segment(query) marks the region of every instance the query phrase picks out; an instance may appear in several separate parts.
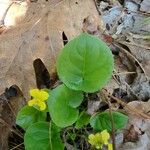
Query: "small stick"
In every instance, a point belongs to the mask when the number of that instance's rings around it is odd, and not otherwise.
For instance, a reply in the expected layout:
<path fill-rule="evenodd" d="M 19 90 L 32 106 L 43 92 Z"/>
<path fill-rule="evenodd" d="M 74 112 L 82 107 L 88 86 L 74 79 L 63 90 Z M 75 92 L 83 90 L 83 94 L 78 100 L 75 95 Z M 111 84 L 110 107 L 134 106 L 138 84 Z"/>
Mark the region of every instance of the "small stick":
<path fill-rule="evenodd" d="M 115 73 L 112 75 L 122 75 L 131 74 L 135 74 L 137 72 L 121 72 L 119 73 Z"/>
<path fill-rule="evenodd" d="M 150 47 L 142 45 L 136 44 L 137 43 L 132 43 L 121 41 L 118 42 L 125 45 L 129 45 L 138 47 L 143 48 L 147 50 L 150 50 Z"/>
<path fill-rule="evenodd" d="M 128 105 L 120 99 L 116 97 L 115 97 L 106 91 L 106 90 L 105 88 L 105 93 L 113 99 L 117 101 L 117 103 L 118 103 L 125 107 L 136 114 L 137 115 L 138 115 L 144 118 L 145 119 L 150 119 L 150 116 L 146 114 L 139 110 L 137 110 L 137 109 L 132 107 Z"/>
<path fill-rule="evenodd" d="M 113 150 L 116 150 L 116 146 L 115 137 L 115 126 L 113 117 L 112 112 L 111 106 L 111 102 L 107 99 L 107 100 L 109 107 L 109 112 L 111 121 L 112 131 L 112 138 L 113 146 Z"/>
<path fill-rule="evenodd" d="M 16 146 L 10 149 L 10 150 L 14 150 L 24 144 L 22 143 L 21 143 Z"/>
<path fill-rule="evenodd" d="M 148 80 L 148 78 L 145 71 L 143 67 L 137 59 L 137 58 L 130 53 L 125 49 L 118 44 L 120 43 L 115 43 L 113 44 L 117 47 L 121 49 L 119 50 L 121 50 L 131 57 L 137 62 L 141 69 L 144 73 L 147 80 Z"/>

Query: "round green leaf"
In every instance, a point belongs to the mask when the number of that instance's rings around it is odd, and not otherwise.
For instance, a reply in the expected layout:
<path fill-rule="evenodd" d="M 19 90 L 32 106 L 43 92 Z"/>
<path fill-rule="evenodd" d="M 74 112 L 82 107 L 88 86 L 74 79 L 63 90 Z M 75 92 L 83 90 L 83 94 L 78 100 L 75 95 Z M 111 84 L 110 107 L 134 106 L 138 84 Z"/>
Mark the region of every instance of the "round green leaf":
<path fill-rule="evenodd" d="M 90 125 L 92 126 L 94 130 L 99 131 L 101 131 L 107 129 L 109 131 L 111 131 L 112 130 L 111 121 L 110 113 L 108 112 L 101 112 L 103 113 L 99 113 L 92 117 L 91 117 L 90 121 Z M 115 129 L 122 129 L 126 124 L 128 120 L 128 117 L 125 115 L 121 113 L 117 112 L 112 112 L 113 122 L 114 120 L 114 125 Z"/>
<path fill-rule="evenodd" d="M 51 118 L 52 118 L 52 120 L 57 126 L 62 127 L 66 127 L 71 125 L 77 120 L 79 112 L 76 108 L 76 107 L 80 105 L 83 99 L 83 95 L 82 92 L 72 90 L 68 88 L 64 85 L 61 85 L 59 86 L 53 90 L 51 92 L 50 96 L 48 100 L 48 106 Z"/>
<path fill-rule="evenodd" d="M 38 121 L 44 121 L 46 118 L 46 112 L 43 112 L 39 111 L 33 107 L 30 107 L 27 105 L 23 107 L 18 113 L 16 119 L 16 124 L 23 128 L 25 130 L 32 124 Z"/>
<path fill-rule="evenodd" d="M 71 41 L 67 44 L 65 46 L 62 51 L 61 51 L 56 63 L 58 75 L 65 85 L 70 88 L 76 90 L 80 90 L 86 92 L 94 92 L 102 88 L 107 82 L 110 78 L 112 74 L 114 62 L 113 61 L 113 57 L 111 52 L 108 46 L 102 41 L 96 37 L 88 34 L 84 33 L 79 36 Z"/>
<path fill-rule="evenodd" d="M 28 129 L 26 131 L 24 138 L 25 149 L 28 150 L 51 150 L 50 144 L 49 133 L 49 123 L 43 122 L 38 122 L 28 127 Z"/>

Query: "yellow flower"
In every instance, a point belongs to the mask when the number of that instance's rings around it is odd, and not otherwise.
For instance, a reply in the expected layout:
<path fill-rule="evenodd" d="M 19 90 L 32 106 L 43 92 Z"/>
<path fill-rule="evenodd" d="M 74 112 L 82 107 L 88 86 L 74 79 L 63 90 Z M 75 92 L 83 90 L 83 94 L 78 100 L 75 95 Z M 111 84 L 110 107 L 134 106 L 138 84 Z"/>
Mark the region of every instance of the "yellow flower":
<path fill-rule="evenodd" d="M 113 150 L 113 146 L 110 142 L 108 145 L 108 150 Z"/>
<path fill-rule="evenodd" d="M 108 149 L 109 150 L 113 150 L 112 144 L 110 143 L 109 142 L 110 135 L 109 134 L 107 131 L 108 130 L 104 130 L 100 133 L 96 133 L 94 136 L 94 134 L 90 134 L 88 138 L 89 140 L 88 141 L 91 145 L 97 149 L 102 149 L 103 145 L 107 145 Z"/>
<path fill-rule="evenodd" d="M 88 138 L 90 139 L 88 140 L 90 144 L 96 148 L 96 149 L 100 149 L 102 146 L 100 140 L 101 142 L 101 134 L 100 133 L 96 133 L 94 136 L 94 134 L 90 134 Z"/>
<path fill-rule="evenodd" d="M 30 89 L 30 94 L 32 97 L 32 99 L 28 101 L 28 105 L 30 106 L 34 106 L 34 105 L 39 107 L 41 111 L 45 110 L 46 108 L 45 100 L 46 102 L 47 98 L 48 100 L 49 94 L 43 90 L 36 89 L 32 89 L 31 91 Z"/>
<path fill-rule="evenodd" d="M 102 139 L 102 143 L 106 145 L 108 145 L 108 141 L 110 137 L 109 132 L 108 134 L 107 130 L 103 130 L 101 133 Z"/>

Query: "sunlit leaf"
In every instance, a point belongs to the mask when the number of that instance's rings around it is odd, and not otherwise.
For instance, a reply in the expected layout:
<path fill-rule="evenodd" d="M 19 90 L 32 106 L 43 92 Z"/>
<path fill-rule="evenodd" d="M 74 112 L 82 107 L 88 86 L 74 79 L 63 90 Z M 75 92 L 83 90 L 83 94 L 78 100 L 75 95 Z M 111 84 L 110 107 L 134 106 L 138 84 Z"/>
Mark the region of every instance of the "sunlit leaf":
<path fill-rule="evenodd" d="M 60 78 L 66 86 L 72 89 L 76 90 L 80 90 L 86 92 L 94 92 L 102 88 L 108 81 L 111 77 L 114 63 L 113 62 L 113 57 L 111 52 L 108 46 L 102 41 L 96 37 L 88 34 L 87 33 L 83 33 L 65 45 L 65 46 L 60 53 L 59 57 L 58 57 L 56 65 L 57 65 L 57 71 Z"/>
<path fill-rule="evenodd" d="M 112 130 L 111 121 L 110 113 L 108 112 L 101 112 L 103 113 L 99 113 L 94 116 L 90 119 L 90 123 L 94 130 L 99 131 L 101 131 L 107 129 L 109 131 L 111 131 Z M 122 129 L 126 124 L 128 120 L 128 117 L 125 115 L 121 113 L 117 112 L 112 112 L 112 116 L 114 124 L 114 128 L 117 130 L 118 129 Z"/>
<path fill-rule="evenodd" d="M 18 112 L 16 120 L 16 124 L 23 128 L 23 129 L 27 129 L 29 126 L 38 121 L 44 121 L 46 118 L 46 112 L 43 112 L 39 111 L 33 107 L 31 107 L 27 105 L 25 106 Z"/>
<path fill-rule="evenodd" d="M 82 92 L 72 90 L 68 88 L 64 85 L 61 85 L 59 86 L 53 90 L 51 92 L 50 96 L 48 100 L 48 106 L 51 118 L 52 118 L 52 120 L 57 126 L 62 127 L 66 127 L 72 125 L 78 118 L 79 111 L 75 108 L 80 105 L 83 99 L 83 95 Z"/>

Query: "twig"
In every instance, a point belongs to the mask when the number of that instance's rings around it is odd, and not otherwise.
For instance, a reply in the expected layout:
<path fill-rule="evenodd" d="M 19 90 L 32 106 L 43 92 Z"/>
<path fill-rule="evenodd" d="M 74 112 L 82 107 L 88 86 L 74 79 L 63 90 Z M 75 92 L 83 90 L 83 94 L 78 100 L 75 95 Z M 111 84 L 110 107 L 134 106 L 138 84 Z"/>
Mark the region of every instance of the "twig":
<path fill-rule="evenodd" d="M 118 72 L 120 73 L 115 73 L 112 75 L 121 75 L 132 74 L 136 74 L 136 72 Z"/>
<path fill-rule="evenodd" d="M 143 48 L 147 50 L 150 50 L 150 47 L 142 45 L 141 45 L 134 43 L 129 42 L 131 43 L 128 42 L 120 41 L 118 42 L 125 45 L 129 45 L 138 47 Z"/>
<path fill-rule="evenodd" d="M 108 90 L 104 90 L 106 94 L 112 98 L 112 99 L 116 100 L 118 104 L 120 104 L 125 107 L 131 111 L 135 113 L 135 115 L 138 115 L 144 118 L 145 119 L 150 119 L 150 116 L 146 114 L 141 111 L 136 109 L 137 108 L 133 108 L 133 107 L 128 105 L 120 99 L 116 97 L 115 97 L 108 92 L 106 91 Z"/>
<path fill-rule="evenodd" d="M 112 77 L 113 77 L 116 82 L 119 86 L 121 85 L 120 76 L 115 74 L 117 74 L 117 72 L 115 68 L 114 68 Z M 119 79 L 118 80 L 118 78 L 119 78 Z"/>
<path fill-rule="evenodd" d="M 114 45 L 124 52 L 135 60 L 138 64 L 145 75 L 145 76 L 148 81 L 148 78 L 145 71 L 143 67 L 140 63 L 135 56 L 134 56 L 129 52 L 125 49 L 118 44 L 120 43 L 114 43 Z"/>
<path fill-rule="evenodd" d="M 21 143 L 16 146 L 10 149 L 10 150 L 14 150 L 24 144 L 22 143 Z"/>
<path fill-rule="evenodd" d="M 113 146 L 113 150 L 116 150 L 116 146 L 115 137 L 115 126 L 113 117 L 112 113 L 111 104 L 109 100 L 108 101 L 108 97 L 107 100 L 109 107 L 109 111 L 111 123 L 112 129 L 112 138 Z"/>
<path fill-rule="evenodd" d="M 120 86 L 121 84 L 119 80 L 118 80 L 114 74 L 112 76 L 116 83 Z"/>

